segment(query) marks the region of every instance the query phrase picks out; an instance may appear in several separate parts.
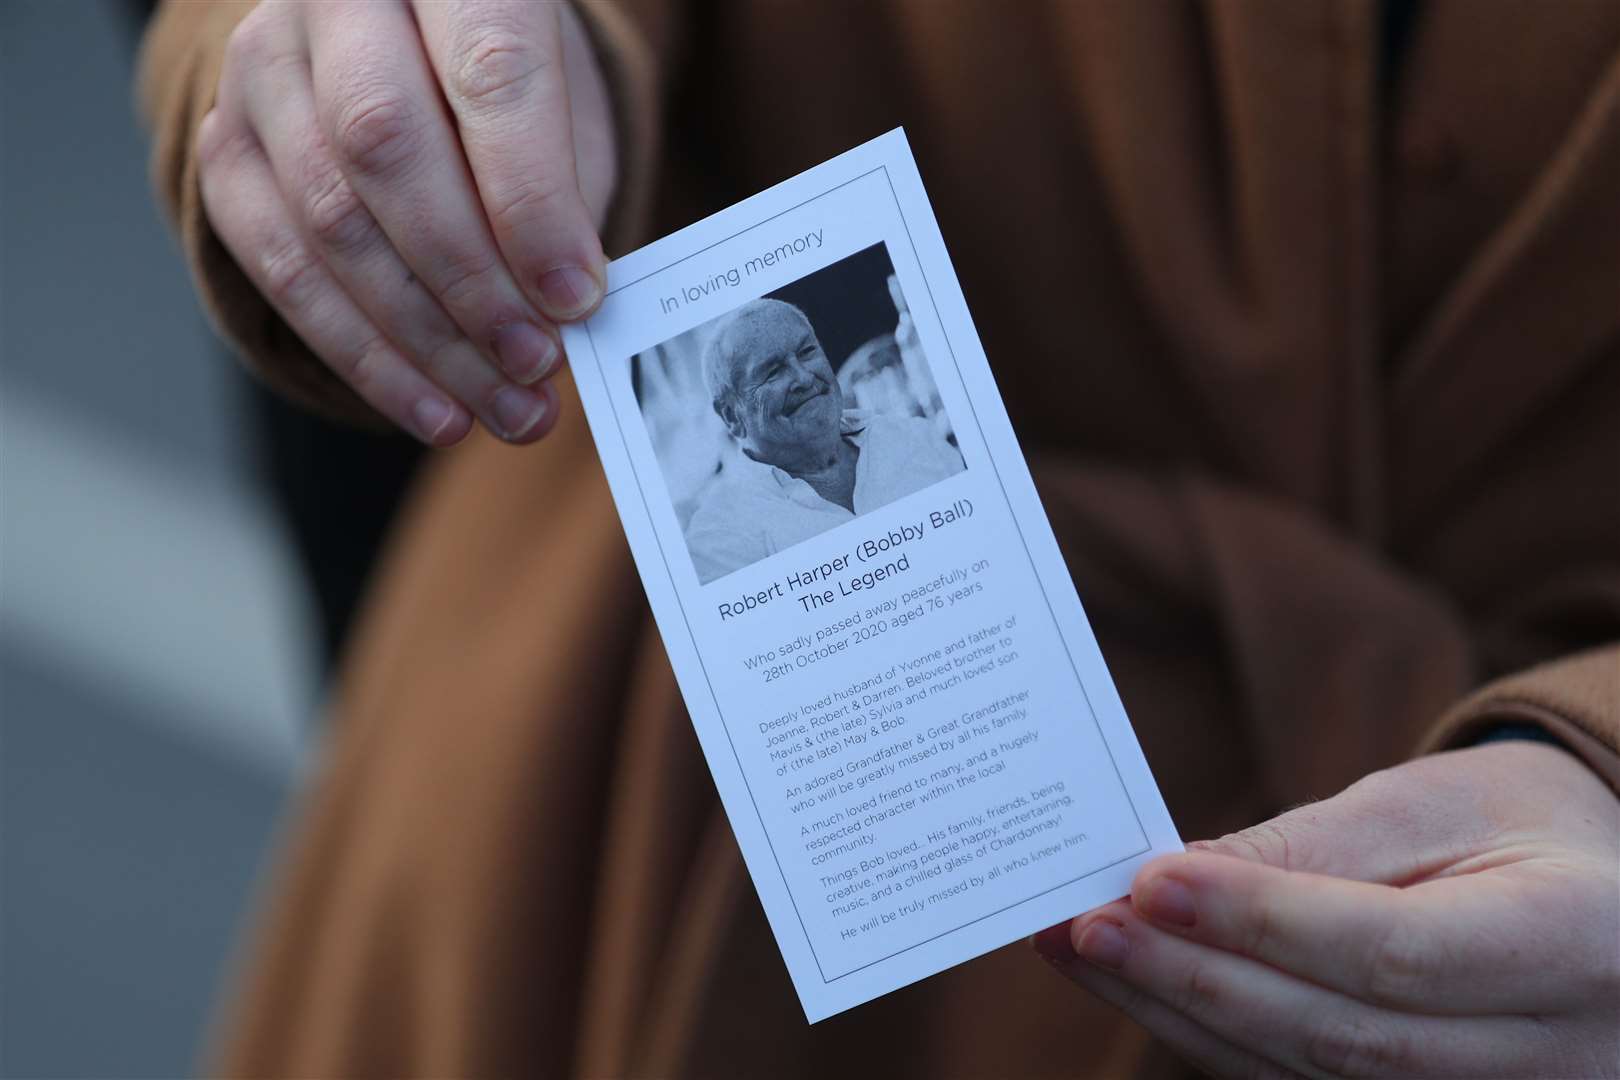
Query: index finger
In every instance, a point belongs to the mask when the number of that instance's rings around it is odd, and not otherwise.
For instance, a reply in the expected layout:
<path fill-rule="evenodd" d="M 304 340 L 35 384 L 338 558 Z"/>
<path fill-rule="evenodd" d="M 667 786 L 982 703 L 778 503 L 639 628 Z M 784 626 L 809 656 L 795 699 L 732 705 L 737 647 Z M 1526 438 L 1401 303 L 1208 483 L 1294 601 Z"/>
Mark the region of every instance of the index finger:
<path fill-rule="evenodd" d="M 421 36 L 458 124 L 463 147 L 499 248 L 520 285 L 548 316 L 563 322 L 585 316 L 601 301 L 604 277 L 604 257 L 578 177 L 562 20 L 576 18 L 563 4 L 471 0 L 460 4 L 415 3 Z M 588 68 L 583 57 L 574 57 L 576 68 Z M 582 78 L 595 71 L 577 71 Z"/>

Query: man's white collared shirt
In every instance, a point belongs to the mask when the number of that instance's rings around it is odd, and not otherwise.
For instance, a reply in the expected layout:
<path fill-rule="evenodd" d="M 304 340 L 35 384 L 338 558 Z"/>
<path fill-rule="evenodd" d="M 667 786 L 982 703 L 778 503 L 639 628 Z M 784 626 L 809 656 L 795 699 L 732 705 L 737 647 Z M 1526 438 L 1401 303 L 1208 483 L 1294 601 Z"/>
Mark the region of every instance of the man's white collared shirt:
<path fill-rule="evenodd" d="M 841 431 L 858 449 L 852 511 L 823 498 L 808 482 L 740 453 L 729 456 L 721 474 L 702 499 L 686 529 L 687 542 L 700 583 L 705 584 L 964 470 L 961 453 L 942 437 L 936 425 L 922 418 L 845 410 L 841 419 Z"/>

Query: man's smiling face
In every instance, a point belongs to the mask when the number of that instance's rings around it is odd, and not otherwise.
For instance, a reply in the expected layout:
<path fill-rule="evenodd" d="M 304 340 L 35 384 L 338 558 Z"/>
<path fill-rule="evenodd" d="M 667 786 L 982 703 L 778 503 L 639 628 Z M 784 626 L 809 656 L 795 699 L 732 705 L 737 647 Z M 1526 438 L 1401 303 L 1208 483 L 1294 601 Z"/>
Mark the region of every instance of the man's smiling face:
<path fill-rule="evenodd" d="M 785 468 L 802 460 L 808 452 L 836 445 L 843 408 L 842 393 L 830 363 L 808 321 L 795 307 L 777 301 L 759 301 L 745 309 L 721 332 L 720 353 L 730 359 L 731 400 L 722 415 L 738 441 L 758 459 Z"/>

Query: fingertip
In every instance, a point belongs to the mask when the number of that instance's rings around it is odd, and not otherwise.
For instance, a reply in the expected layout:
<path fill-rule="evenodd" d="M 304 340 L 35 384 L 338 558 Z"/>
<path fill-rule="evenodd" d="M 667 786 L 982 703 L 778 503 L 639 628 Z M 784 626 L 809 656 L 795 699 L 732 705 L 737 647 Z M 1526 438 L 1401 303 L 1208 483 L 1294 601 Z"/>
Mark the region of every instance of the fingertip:
<path fill-rule="evenodd" d="M 1106 970 L 1117 972 L 1123 968 L 1129 953 L 1129 942 L 1124 932 L 1123 923 L 1112 918 L 1099 916 L 1085 921 L 1077 920 L 1073 930 L 1073 947 L 1077 957 Z"/>
<path fill-rule="evenodd" d="M 474 427 L 474 420 L 470 413 L 464 410 L 458 410 L 458 416 L 455 422 L 441 433 L 438 439 L 433 445 L 439 449 L 447 449 L 458 445 L 467 439 Z"/>
<path fill-rule="evenodd" d="M 1202 894 L 1220 890 L 1233 881 L 1233 875 L 1265 871 L 1264 866 L 1215 852 L 1189 850 L 1155 859 L 1140 870 L 1133 882 L 1130 897 L 1131 906 L 1139 914 L 1158 925 L 1182 929 L 1192 926 L 1195 920 L 1188 916 L 1194 892 Z"/>
<path fill-rule="evenodd" d="M 1186 852 L 1173 852 L 1171 853 L 1158 855 L 1143 865 L 1136 875 L 1136 880 L 1140 881 L 1146 877 L 1155 875 L 1177 865 L 1179 861 L 1185 860 Z"/>
<path fill-rule="evenodd" d="M 570 360 L 566 347 L 562 345 L 559 339 L 559 352 L 554 366 L 547 374 L 548 386 L 550 379 L 561 373 L 569 366 Z"/>
<path fill-rule="evenodd" d="M 1067 966 L 1077 958 L 1071 939 L 1071 924 L 1073 920 L 1068 920 L 1038 932 L 1030 938 L 1030 944 L 1036 952 L 1049 962 L 1059 966 Z"/>
<path fill-rule="evenodd" d="M 1078 954 L 1080 941 L 1090 927 L 1098 921 L 1105 921 L 1119 926 L 1132 917 L 1133 911 L 1130 896 L 1125 896 L 1102 905 L 1074 918 L 1068 925 L 1072 949 Z"/>
<path fill-rule="evenodd" d="M 534 399 L 535 405 L 531 407 L 527 418 L 512 423 L 508 430 L 498 430 L 494 433 L 510 445 L 527 446 L 541 440 L 555 428 L 560 414 L 560 398 L 554 386 L 548 382 L 526 388 L 512 387 L 511 391 L 520 391 L 524 397 Z M 509 391 L 503 390 L 502 394 L 507 395 Z"/>
<path fill-rule="evenodd" d="M 1185 865 L 1187 856 L 1183 853 L 1174 853 L 1156 857 L 1145 864 L 1136 873 L 1132 882 L 1130 897 L 1133 903 L 1137 895 L 1151 885 L 1151 883 L 1163 875 Z"/>
<path fill-rule="evenodd" d="M 561 416 L 561 398 L 556 388 L 551 382 L 547 381 L 538 387 L 536 391 L 542 398 L 545 404 L 545 412 L 530 435 L 529 442 L 539 441 L 551 433 L 557 425 Z"/>
<path fill-rule="evenodd" d="M 437 448 L 446 448 L 460 442 L 470 432 L 472 425 L 471 415 L 463 408 L 439 397 L 430 396 L 419 399 L 412 407 L 409 428 L 416 437 L 427 446 Z"/>
<path fill-rule="evenodd" d="M 209 108 L 198 125 L 196 138 L 199 146 L 208 144 L 213 137 L 214 133 L 221 122 L 217 106 Z"/>
<path fill-rule="evenodd" d="M 605 292 L 601 271 L 578 265 L 562 265 L 541 273 L 537 282 L 541 307 L 547 316 L 559 322 L 571 322 L 587 317 L 599 307 Z"/>
<path fill-rule="evenodd" d="M 537 324 L 527 321 L 517 321 L 499 326 L 491 336 L 491 347 L 503 371 L 515 381 L 523 385 L 531 385 L 552 376 L 561 366 L 562 348 L 555 335 Z"/>
<path fill-rule="evenodd" d="M 1197 922 L 1196 907 L 1191 890 L 1186 884 L 1169 874 L 1161 873 L 1133 888 L 1131 900 L 1134 909 L 1145 918 L 1158 925 L 1179 929 L 1192 928 Z"/>

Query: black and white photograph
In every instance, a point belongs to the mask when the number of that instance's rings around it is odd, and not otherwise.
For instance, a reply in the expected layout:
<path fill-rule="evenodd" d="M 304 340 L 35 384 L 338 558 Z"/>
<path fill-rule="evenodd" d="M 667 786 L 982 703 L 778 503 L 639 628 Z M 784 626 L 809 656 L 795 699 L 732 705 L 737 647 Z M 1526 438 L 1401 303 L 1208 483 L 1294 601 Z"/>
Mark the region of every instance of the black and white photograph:
<path fill-rule="evenodd" d="M 634 389 L 700 584 L 706 584 L 963 471 L 965 464 L 887 251 L 879 242 L 636 355 L 632 367 Z"/>

